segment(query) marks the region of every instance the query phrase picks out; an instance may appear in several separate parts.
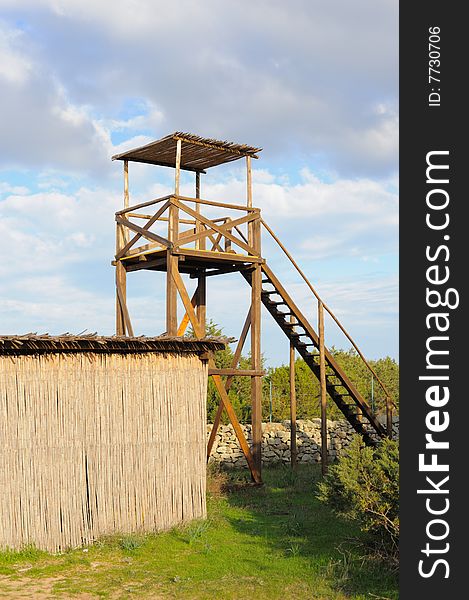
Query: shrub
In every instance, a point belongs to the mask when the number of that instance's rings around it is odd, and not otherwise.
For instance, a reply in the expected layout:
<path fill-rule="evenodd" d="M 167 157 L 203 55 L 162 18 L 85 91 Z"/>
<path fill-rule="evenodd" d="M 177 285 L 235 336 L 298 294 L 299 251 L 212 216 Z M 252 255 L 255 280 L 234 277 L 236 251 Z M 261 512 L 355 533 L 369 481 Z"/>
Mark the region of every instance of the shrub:
<path fill-rule="evenodd" d="M 318 484 L 318 498 L 332 507 L 337 513 L 346 518 L 358 521 L 362 531 L 366 532 L 368 540 L 376 555 L 391 561 L 397 564 L 398 556 L 399 524 L 399 450 L 397 442 L 385 439 L 376 448 L 366 447 L 360 437 L 356 436 L 346 452 L 330 469 L 323 481 Z"/>

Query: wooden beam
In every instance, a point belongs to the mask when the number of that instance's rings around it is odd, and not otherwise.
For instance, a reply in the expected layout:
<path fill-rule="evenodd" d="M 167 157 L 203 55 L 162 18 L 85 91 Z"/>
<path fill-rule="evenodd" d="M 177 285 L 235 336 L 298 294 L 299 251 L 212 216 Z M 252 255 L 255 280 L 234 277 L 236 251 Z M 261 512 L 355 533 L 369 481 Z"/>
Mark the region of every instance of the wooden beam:
<path fill-rule="evenodd" d="M 198 293 L 196 300 L 196 311 L 197 317 L 205 333 L 206 327 L 206 279 L 205 268 L 198 274 L 198 285 L 197 289 Z"/>
<path fill-rule="evenodd" d="M 124 160 L 124 208 L 128 210 L 129 204 L 129 189 L 128 168 L 128 160 Z"/>
<path fill-rule="evenodd" d="M 325 345 L 324 340 L 324 312 L 322 300 L 318 300 L 318 328 L 319 344 L 320 366 L 320 387 L 321 409 L 321 453 L 322 473 L 324 476 L 327 472 L 328 455 L 327 452 L 327 408 L 326 385 Z"/>
<path fill-rule="evenodd" d="M 180 189 L 180 181 L 181 159 L 181 154 L 182 144 L 181 140 L 177 140 L 176 147 L 175 171 L 175 193 L 178 197 Z"/>
<path fill-rule="evenodd" d="M 247 207 L 252 209 L 252 177 L 251 158 L 248 156 L 246 156 L 246 172 L 247 194 Z M 252 246 L 253 244 L 253 238 L 252 225 L 248 224 L 248 244 Z"/>
<path fill-rule="evenodd" d="M 248 207 L 245 205 L 239 205 L 235 204 L 212 201 L 200 198 L 195 198 L 178 195 L 176 199 L 186 202 L 191 202 L 197 204 L 202 204 L 216 207 L 225 208 L 233 210 L 238 210 L 251 212 L 259 212 L 259 208 L 252 207 Z"/>
<path fill-rule="evenodd" d="M 192 304 L 181 276 L 177 268 L 172 270 L 172 276 L 176 285 L 178 291 L 193 328 L 195 334 L 197 338 L 201 338 L 205 336 L 205 330 L 201 326 L 197 318 L 194 308 Z"/>
<path fill-rule="evenodd" d="M 215 375 L 236 377 L 238 376 L 261 377 L 265 375 L 265 371 L 263 370 L 244 369 L 228 368 L 215 368 L 213 369 L 209 369 L 209 375 Z"/>
<path fill-rule="evenodd" d="M 116 266 L 116 286 L 118 301 L 119 303 L 123 321 L 123 332 L 119 335 L 128 335 L 132 337 L 134 336 L 133 328 L 132 327 L 131 322 L 126 303 L 125 268 L 120 262 Z"/>
<path fill-rule="evenodd" d="M 167 252 L 167 264 L 166 287 L 166 332 L 168 336 L 176 336 L 178 327 L 177 318 L 177 289 L 173 273 L 178 271 L 178 256 L 173 254 L 169 249 Z"/>
<path fill-rule="evenodd" d="M 128 161 L 124 159 L 124 207 L 126 210 L 129 206 L 129 188 L 128 165 Z M 129 236 L 128 234 L 128 230 L 124 230 L 124 242 L 127 243 L 128 241 Z"/>
<path fill-rule="evenodd" d="M 178 337 L 182 337 L 184 335 L 190 320 L 188 313 L 186 311 L 177 331 L 177 335 Z M 195 308 L 197 304 L 198 291 L 198 287 L 197 287 L 191 299 L 191 304 L 193 308 Z"/>
<path fill-rule="evenodd" d="M 262 281 L 262 273 L 260 265 L 256 265 L 252 271 L 251 300 L 251 368 L 254 370 L 261 370 L 262 365 L 261 348 L 261 303 Z M 262 380 L 260 376 L 256 376 L 251 378 L 251 403 L 252 441 L 252 452 L 254 457 L 256 469 L 261 473 L 262 463 L 262 451 L 261 447 L 262 441 Z"/>
<path fill-rule="evenodd" d="M 154 224 L 170 205 L 168 200 L 150 219 L 144 226 L 142 229 L 146 231 Z M 131 240 L 127 242 L 123 248 L 116 254 L 116 260 L 117 260 L 124 256 L 126 253 L 136 242 L 142 235 L 141 233 L 137 233 Z M 161 244 L 161 242 L 156 242 L 161 246 L 168 247 L 168 239 L 165 244 Z"/>
<path fill-rule="evenodd" d="M 236 266 L 231 266 L 229 267 L 212 269 L 206 271 L 205 276 L 206 277 L 221 275 L 229 273 L 238 272 L 251 267 L 249 266 L 244 267 Z M 190 278 L 193 279 L 200 276 L 197 274 L 190 274 Z"/>
<path fill-rule="evenodd" d="M 139 262 L 125 266 L 125 270 L 128 272 L 134 272 L 147 269 L 148 270 L 165 265 L 167 261 L 167 256 L 150 260 L 139 260 Z M 120 262 L 124 265 L 125 263 Z M 143 256 L 139 258 L 143 258 Z"/>
<path fill-rule="evenodd" d="M 159 198 L 154 199 L 146 202 L 131 206 L 125 209 L 120 210 L 115 213 L 116 216 L 120 215 L 124 215 L 130 212 L 138 209 L 156 204 L 170 199 L 174 196 L 171 194 L 166 196 Z"/>
<path fill-rule="evenodd" d="M 119 259 L 124 261 L 127 259 L 135 257 L 139 255 L 143 255 L 151 251 L 161 251 L 166 249 L 162 248 L 161 244 L 154 242 L 146 244 L 127 250 L 126 255 Z"/>
<path fill-rule="evenodd" d="M 392 404 L 391 400 L 389 396 L 387 396 L 386 399 L 386 429 L 387 437 L 392 440 L 392 433 L 393 435 L 392 426 Z"/>
<path fill-rule="evenodd" d="M 291 342 L 290 344 L 290 387 L 290 439 L 291 465 L 292 469 L 296 469 L 297 465 L 297 427 L 296 418 L 297 412 L 296 407 L 295 367 L 295 348 Z M 296 320 L 292 314 L 290 317 L 290 323 L 294 324 Z M 293 327 L 291 331 L 294 331 Z"/>
<path fill-rule="evenodd" d="M 174 250 L 174 254 L 182 255 L 191 257 L 202 258 L 208 261 L 228 261 L 234 263 L 234 262 L 258 264 L 264 264 L 265 260 L 260 257 L 244 255 L 235 253 L 213 252 L 206 250 L 198 250 L 181 247 Z"/>
<path fill-rule="evenodd" d="M 195 195 L 197 199 L 200 199 L 200 174 L 196 172 L 195 189 Z M 205 249 L 205 240 L 200 239 L 196 241 L 196 249 Z M 196 219 L 196 233 L 200 233 L 202 230 L 201 222 Z M 196 203 L 196 212 L 199 216 L 201 209 L 201 203 Z"/>
<path fill-rule="evenodd" d="M 252 171 L 251 158 L 250 156 L 246 156 L 246 163 L 247 185 L 247 207 L 250 208 L 252 207 Z"/>
<path fill-rule="evenodd" d="M 158 166 L 169 167 L 174 168 L 174 163 L 168 163 L 161 161 L 156 162 L 151 160 L 147 160 L 142 158 L 133 158 L 129 160 L 132 162 L 136 162 L 145 164 L 149 164 Z M 193 167 L 181 165 L 181 170 L 192 172 L 201 173 L 205 174 L 207 172 L 203 169 L 200 169 Z M 121 160 L 123 159 L 117 158 L 113 158 L 113 160 Z"/>
<path fill-rule="evenodd" d="M 116 289 L 116 300 L 115 304 L 116 316 L 116 335 L 125 335 L 125 324 L 124 317 L 120 295 L 126 295 L 126 275 L 125 268 L 121 264 L 119 269 L 118 266 L 121 263 L 116 263 L 115 281 Z M 124 239 L 123 226 L 116 223 L 116 253 L 119 252 L 125 242 Z"/>

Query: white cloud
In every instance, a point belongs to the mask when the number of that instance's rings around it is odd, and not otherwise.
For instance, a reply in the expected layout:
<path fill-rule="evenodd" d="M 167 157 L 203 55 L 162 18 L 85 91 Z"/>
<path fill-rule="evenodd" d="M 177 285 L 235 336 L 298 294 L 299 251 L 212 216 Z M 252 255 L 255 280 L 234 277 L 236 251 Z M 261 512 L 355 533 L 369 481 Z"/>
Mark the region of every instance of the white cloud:
<path fill-rule="evenodd" d="M 9 160 L 98 170 L 112 152 L 108 138 L 112 131 L 150 130 L 154 138 L 175 129 L 263 145 L 267 157 L 276 158 L 299 153 L 305 163 L 321 159 L 327 167 L 346 173 L 388 173 L 397 167 L 397 1 L 356 0 L 351 8 L 349 1 L 330 2 L 297 0 L 291 4 L 278 1 L 267 3 L 206 1 L 202 6 L 194 0 L 173 3 L 144 0 L 69 0 L 3 1 L 5 19 L 26 22 L 23 32 L 11 26 L 9 36 L 26 40 L 13 51 L 24 83 L 20 92 L 11 80 L 0 106 L 12 126 L 6 128 L 2 138 L 11 146 Z M 132 98 L 142 105 L 142 113 L 120 116 L 120 109 Z M 18 134 L 18 115 L 27 116 L 22 130 L 29 132 L 28 139 Z M 11 78 L 17 71 L 7 66 Z"/>
<path fill-rule="evenodd" d="M 7 26 L 0 21 L 0 79 L 4 79 L 4 84 L 12 84 L 16 86 L 23 84 L 28 78 L 32 68 L 31 62 L 22 54 L 21 47 L 21 43 L 23 36 L 21 32 L 13 30 L 9 30 Z"/>

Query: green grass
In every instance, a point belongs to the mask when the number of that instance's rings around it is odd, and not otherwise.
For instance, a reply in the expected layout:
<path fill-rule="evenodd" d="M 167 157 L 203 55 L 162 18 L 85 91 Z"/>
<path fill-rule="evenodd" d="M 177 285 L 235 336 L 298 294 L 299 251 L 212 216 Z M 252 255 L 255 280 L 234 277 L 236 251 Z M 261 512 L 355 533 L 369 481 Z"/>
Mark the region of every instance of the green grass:
<path fill-rule="evenodd" d="M 300 468 L 296 476 L 287 468 L 269 468 L 264 471 L 265 487 L 255 487 L 248 484 L 247 474 L 239 472 L 230 474 L 211 473 L 209 480 L 208 518 L 164 533 L 144 536 L 128 535 L 105 539 L 87 548 L 67 552 L 61 555 L 52 555 L 30 548 L 18 553 L 0 552 L 0 598 L 119 598 L 262 599 L 290 598 L 322 600 L 365 599 L 398 599 L 397 578 L 380 564 L 365 557 L 358 528 L 339 519 L 314 497 L 315 478 L 319 475 L 309 467 Z"/>

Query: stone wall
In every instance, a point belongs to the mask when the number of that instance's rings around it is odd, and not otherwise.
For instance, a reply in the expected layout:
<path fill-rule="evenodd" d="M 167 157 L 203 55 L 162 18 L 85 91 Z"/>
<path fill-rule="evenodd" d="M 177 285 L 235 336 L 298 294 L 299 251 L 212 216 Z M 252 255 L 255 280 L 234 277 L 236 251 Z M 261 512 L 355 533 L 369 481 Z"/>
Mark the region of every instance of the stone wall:
<path fill-rule="evenodd" d="M 290 421 L 284 421 L 280 423 L 262 423 L 263 434 L 262 451 L 264 464 L 281 463 L 290 463 Z M 220 425 L 214 444 L 209 462 L 216 462 L 228 467 L 243 467 L 247 466 L 233 429 L 231 425 Z M 297 437 L 298 463 L 309 463 L 320 462 L 321 437 L 320 432 L 320 419 L 297 420 Z M 329 461 L 333 461 L 350 443 L 355 432 L 346 420 L 328 421 L 328 447 Z M 393 433 L 396 439 L 399 435 L 399 417 L 393 417 Z M 249 444 L 251 441 L 251 425 L 241 425 Z M 211 432 L 212 424 L 207 424 L 207 436 Z"/>

